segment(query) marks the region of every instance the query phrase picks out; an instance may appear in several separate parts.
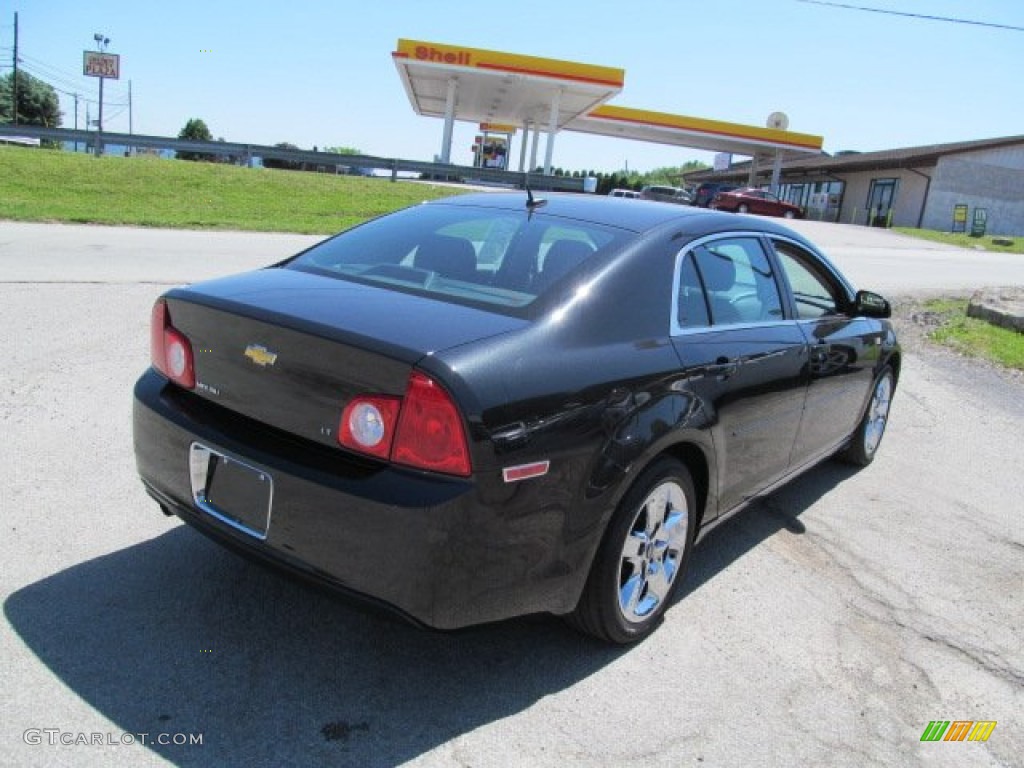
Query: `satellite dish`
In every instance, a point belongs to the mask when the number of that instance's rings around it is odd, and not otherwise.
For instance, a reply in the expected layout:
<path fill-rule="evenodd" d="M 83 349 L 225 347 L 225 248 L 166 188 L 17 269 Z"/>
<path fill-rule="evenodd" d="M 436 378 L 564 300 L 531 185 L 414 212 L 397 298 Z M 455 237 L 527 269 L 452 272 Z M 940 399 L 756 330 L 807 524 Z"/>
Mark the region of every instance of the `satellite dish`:
<path fill-rule="evenodd" d="M 788 116 L 782 112 L 776 111 L 769 115 L 766 122 L 766 126 L 771 129 L 780 130 L 785 130 L 788 128 L 789 122 Z"/>

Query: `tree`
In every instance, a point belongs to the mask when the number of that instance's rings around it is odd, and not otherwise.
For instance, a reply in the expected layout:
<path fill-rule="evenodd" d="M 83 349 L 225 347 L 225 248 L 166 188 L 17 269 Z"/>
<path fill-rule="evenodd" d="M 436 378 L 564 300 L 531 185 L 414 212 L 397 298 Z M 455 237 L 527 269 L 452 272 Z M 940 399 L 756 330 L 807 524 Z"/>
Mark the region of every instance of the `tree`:
<path fill-rule="evenodd" d="M 665 167 L 657 168 L 643 175 L 644 184 L 655 184 L 681 186 L 684 180 L 683 175 L 692 171 L 701 170 L 708 168 L 708 164 L 695 160 L 691 160 L 678 167 Z"/>
<path fill-rule="evenodd" d="M 330 146 L 323 149 L 324 152 L 346 155 L 362 155 L 361 151 L 355 148 L 342 146 Z"/>
<path fill-rule="evenodd" d="M 17 76 L 17 123 L 55 128 L 61 126 L 62 118 L 58 96 L 53 87 L 23 71 L 18 71 Z M 12 94 L 14 83 L 14 72 L 0 78 L 0 122 L 15 122 L 12 106 Z"/>
<path fill-rule="evenodd" d="M 212 133 L 204 121 L 198 118 L 190 118 L 178 135 L 179 139 L 195 141 L 212 141 Z M 176 153 L 179 159 L 194 161 L 211 161 L 216 160 L 216 155 L 205 153 L 182 151 Z"/>

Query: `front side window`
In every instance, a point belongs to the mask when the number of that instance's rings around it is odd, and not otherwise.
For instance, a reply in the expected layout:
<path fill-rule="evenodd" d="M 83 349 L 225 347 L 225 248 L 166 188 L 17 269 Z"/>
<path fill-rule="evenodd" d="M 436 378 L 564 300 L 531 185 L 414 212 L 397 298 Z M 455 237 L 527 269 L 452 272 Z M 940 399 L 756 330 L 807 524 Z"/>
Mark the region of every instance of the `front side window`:
<path fill-rule="evenodd" d="M 773 246 L 778 257 L 780 264 L 793 293 L 797 318 L 802 319 L 813 319 L 839 313 L 842 309 L 842 292 L 815 264 L 815 258 L 803 249 L 787 241 L 773 240 Z"/>
<path fill-rule="evenodd" d="M 717 325 L 777 321 L 783 318 L 782 305 L 779 290 L 770 264 L 759 239 L 752 237 L 732 237 L 706 242 L 693 248 L 691 252 L 699 278 L 704 290 L 712 324 Z"/>

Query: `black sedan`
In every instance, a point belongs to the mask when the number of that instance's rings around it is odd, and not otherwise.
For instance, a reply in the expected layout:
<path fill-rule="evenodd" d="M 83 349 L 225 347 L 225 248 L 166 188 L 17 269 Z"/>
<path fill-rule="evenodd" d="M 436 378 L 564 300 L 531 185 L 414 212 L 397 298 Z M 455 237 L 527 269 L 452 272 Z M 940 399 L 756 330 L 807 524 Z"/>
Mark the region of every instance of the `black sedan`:
<path fill-rule="evenodd" d="M 431 628 L 453 628 L 535 612 L 565 615 L 577 628 L 612 642 L 631 643 L 654 629 L 680 586 L 693 546 L 707 531 L 761 495 L 835 453 L 862 466 L 871 462 L 882 438 L 902 359 L 884 298 L 854 289 L 809 241 L 775 223 L 674 205 L 589 196 L 494 193 L 426 203 L 357 226 L 273 267 L 168 291 L 152 311 L 152 364 L 134 388 L 134 442 L 141 481 L 163 509 L 237 551 L 343 592 L 371 599 Z"/>

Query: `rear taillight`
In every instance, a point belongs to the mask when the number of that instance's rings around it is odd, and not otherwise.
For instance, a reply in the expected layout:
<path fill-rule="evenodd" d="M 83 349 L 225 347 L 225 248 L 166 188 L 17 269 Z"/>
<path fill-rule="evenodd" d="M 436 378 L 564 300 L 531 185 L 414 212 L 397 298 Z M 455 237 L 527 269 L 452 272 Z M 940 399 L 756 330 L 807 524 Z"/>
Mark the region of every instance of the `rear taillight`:
<path fill-rule="evenodd" d="M 349 402 L 343 412 L 339 429 L 338 440 L 342 445 L 385 459 L 390 457 L 392 441 L 402 399 L 395 397 L 375 396 L 358 398 Z"/>
<path fill-rule="evenodd" d="M 404 398 L 375 395 L 358 396 L 348 403 L 343 412 L 338 432 L 338 443 L 348 448 L 414 468 L 461 476 L 471 475 L 471 465 L 462 419 L 454 402 L 444 389 L 424 374 L 414 372 L 410 376 Z"/>
<path fill-rule="evenodd" d="M 171 324 L 169 313 L 165 299 L 158 299 L 153 308 L 151 318 L 151 361 L 153 366 L 173 382 L 187 389 L 193 389 L 195 385 L 195 378 L 193 354 L 189 340 Z"/>
<path fill-rule="evenodd" d="M 405 399 L 402 406 L 392 454 L 392 461 L 411 466 L 450 474 L 466 476 L 470 474 L 470 464 L 467 445 L 460 415 L 453 401 L 446 391 L 425 375 L 414 372 L 410 377 Z"/>

